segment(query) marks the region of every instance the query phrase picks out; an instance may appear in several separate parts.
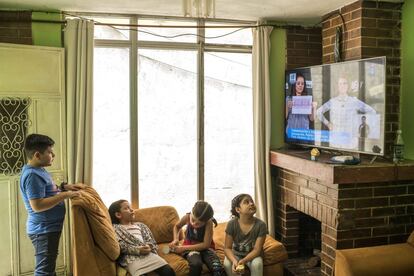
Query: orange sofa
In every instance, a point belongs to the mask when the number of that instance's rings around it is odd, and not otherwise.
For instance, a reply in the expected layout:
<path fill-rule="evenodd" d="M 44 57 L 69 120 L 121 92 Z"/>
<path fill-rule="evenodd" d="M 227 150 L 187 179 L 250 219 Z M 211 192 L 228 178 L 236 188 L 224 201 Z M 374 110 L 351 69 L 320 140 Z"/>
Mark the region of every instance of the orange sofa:
<path fill-rule="evenodd" d="M 336 250 L 335 267 L 335 275 L 338 276 L 414 276 L 414 230 L 408 239 L 406 243 L 393 244 L 387 245 L 350 249 Z"/>
<path fill-rule="evenodd" d="M 72 200 L 72 215 L 73 221 L 72 225 L 73 249 L 73 271 L 75 276 L 84 276 L 88 275 L 103 276 L 127 275 L 126 270 L 116 265 L 116 260 L 119 254 L 119 246 L 116 240 L 107 209 L 100 199 L 94 188 L 88 187 L 81 190 L 81 197 Z M 168 206 L 161 206 L 157 207 L 139 209 L 135 210 L 135 220 L 145 223 L 151 230 L 159 247 L 158 253 L 164 258 L 175 271 L 177 276 L 189 275 L 189 267 L 187 261 L 179 255 L 172 253 L 168 254 L 164 254 L 162 249 L 172 241 L 173 237 L 172 229 L 174 225 L 179 219 L 177 212 L 174 207 Z M 287 253 L 283 245 L 268 235 L 264 245 L 264 275 L 273 276 L 283 275 L 283 266 L 282 262 L 287 259 Z M 220 223 L 214 230 L 214 234 L 213 238 L 216 245 L 216 250 L 222 262 L 224 258 L 224 240 L 226 223 Z M 206 265 L 203 270 L 203 275 L 209 275 Z"/>

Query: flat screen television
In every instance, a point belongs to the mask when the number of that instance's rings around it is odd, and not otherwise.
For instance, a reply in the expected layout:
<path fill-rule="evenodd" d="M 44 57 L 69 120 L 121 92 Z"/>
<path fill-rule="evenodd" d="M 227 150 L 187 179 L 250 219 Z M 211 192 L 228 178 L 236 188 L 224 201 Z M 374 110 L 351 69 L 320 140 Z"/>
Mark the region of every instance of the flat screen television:
<path fill-rule="evenodd" d="M 386 57 L 373 58 L 286 70 L 285 75 L 285 143 L 332 149 L 342 151 L 356 152 L 377 155 L 384 155 L 385 114 L 386 86 Z"/>

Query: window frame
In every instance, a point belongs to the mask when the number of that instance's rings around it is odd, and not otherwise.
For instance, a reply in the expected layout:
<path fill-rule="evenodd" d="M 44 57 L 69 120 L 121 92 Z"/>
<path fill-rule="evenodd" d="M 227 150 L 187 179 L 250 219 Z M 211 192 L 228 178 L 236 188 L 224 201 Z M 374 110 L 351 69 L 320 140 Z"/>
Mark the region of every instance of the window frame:
<path fill-rule="evenodd" d="M 138 41 L 138 32 L 134 30 L 129 30 L 129 40 L 94 39 L 94 48 L 104 47 L 129 48 L 130 84 L 129 83 L 130 97 L 130 166 L 130 196 L 132 208 L 139 208 L 139 197 L 138 134 L 138 57 L 139 49 L 169 50 L 167 49 L 182 50 L 189 50 L 196 51 L 197 55 L 197 140 L 197 200 L 204 200 L 205 195 L 204 170 L 204 68 L 204 54 L 208 52 L 243 53 L 252 54 L 252 45 L 219 44 L 205 43 L 204 34 L 206 29 L 202 27 L 207 23 L 235 24 L 249 26 L 254 26 L 254 22 L 229 20 L 195 19 L 191 19 L 179 17 L 167 17 L 140 15 L 133 15 L 129 16 L 125 15 L 93 14 L 77 14 L 77 15 L 90 18 L 97 17 L 104 17 L 129 18 L 130 25 L 137 25 L 139 19 L 156 19 L 192 21 L 196 22 L 197 32 L 197 39 L 195 43 L 187 42 L 144 41 Z"/>

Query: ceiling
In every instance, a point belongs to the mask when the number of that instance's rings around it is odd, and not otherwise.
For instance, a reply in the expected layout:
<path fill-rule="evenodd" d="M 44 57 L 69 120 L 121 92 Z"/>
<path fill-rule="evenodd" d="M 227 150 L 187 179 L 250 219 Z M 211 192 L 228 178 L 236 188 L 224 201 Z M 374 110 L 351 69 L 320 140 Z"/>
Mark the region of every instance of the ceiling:
<path fill-rule="evenodd" d="M 357 0 L 216 0 L 216 18 L 224 19 L 231 19 L 255 21 L 264 19 L 292 23 L 297 22 L 310 24 L 319 22 L 323 15 L 356 1 Z M 134 14 L 143 14 L 169 16 L 183 16 L 182 0 L 0 0 L 0 9 L 22 9 L 38 11 L 46 11 L 55 10 L 73 12 L 88 12 L 111 13 Z M 401 0 L 385 0 L 388 2 L 404 2 Z"/>

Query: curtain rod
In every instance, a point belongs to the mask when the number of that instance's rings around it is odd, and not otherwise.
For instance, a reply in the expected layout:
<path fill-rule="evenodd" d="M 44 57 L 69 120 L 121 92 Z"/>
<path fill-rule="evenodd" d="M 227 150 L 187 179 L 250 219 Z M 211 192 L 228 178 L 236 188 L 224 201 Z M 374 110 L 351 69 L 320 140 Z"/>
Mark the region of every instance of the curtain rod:
<path fill-rule="evenodd" d="M 254 28 L 264 26 L 270 26 L 277 27 L 280 25 L 272 24 L 266 24 L 244 25 L 214 25 L 202 26 L 192 25 L 194 26 L 188 25 L 162 25 L 140 24 L 132 24 L 110 23 L 104 23 L 96 22 L 92 20 L 94 23 L 94 25 L 101 26 L 110 26 L 127 27 L 131 28 L 132 27 L 137 28 L 141 27 L 162 28 Z M 30 21 L 37 23 L 63 24 L 65 24 L 68 22 L 65 20 L 47 20 L 37 19 L 33 19 Z"/>

